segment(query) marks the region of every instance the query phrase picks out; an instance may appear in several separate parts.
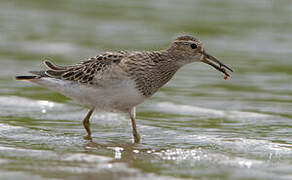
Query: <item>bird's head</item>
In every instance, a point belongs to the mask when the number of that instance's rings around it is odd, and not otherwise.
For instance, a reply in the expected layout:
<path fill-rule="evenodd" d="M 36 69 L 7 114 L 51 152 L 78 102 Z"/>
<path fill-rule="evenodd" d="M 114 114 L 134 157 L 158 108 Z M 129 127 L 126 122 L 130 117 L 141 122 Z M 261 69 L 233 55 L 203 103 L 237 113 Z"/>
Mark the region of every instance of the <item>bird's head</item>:
<path fill-rule="evenodd" d="M 206 52 L 203 45 L 199 40 L 194 37 L 186 35 L 182 36 L 177 37 L 167 50 L 170 53 L 174 56 L 177 61 L 176 63 L 180 65 L 184 65 L 190 63 L 198 61 L 203 62 L 212 66 L 219 71 L 223 73 L 227 76 L 229 76 L 230 75 L 226 72 L 225 68 L 232 72 L 233 72 L 231 68 L 222 63 L 215 57 L 211 55 Z"/>

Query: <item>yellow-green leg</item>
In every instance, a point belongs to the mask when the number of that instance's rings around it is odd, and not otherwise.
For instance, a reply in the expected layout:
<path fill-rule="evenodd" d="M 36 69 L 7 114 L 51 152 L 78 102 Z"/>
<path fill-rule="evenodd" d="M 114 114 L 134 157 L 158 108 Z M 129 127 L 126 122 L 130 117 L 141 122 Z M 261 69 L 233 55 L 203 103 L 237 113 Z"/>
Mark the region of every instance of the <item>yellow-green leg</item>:
<path fill-rule="evenodd" d="M 139 143 L 140 141 L 140 136 L 137 131 L 135 119 L 136 115 L 136 108 L 134 108 L 136 107 L 132 108 L 130 112 L 129 112 L 132 124 L 133 134 L 134 139 L 134 143 Z"/>
<path fill-rule="evenodd" d="M 89 121 L 91 116 L 94 111 L 94 107 L 93 109 L 90 109 L 86 116 L 83 120 L 83 125 L 87 132 L 87 136 L 83 137 L 86 139 L 91 140 L 91 136 L 90 125 L 90 121 Z"/>

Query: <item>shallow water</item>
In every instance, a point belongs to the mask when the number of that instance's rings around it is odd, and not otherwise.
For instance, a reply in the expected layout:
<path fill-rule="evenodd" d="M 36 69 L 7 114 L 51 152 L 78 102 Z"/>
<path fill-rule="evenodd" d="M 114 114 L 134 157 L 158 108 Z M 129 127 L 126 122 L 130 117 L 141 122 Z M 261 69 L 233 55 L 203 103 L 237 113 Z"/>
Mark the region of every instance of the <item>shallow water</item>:
<path fill-rule="evenodd" d="M 165 179 L 292 179 L 292 68 L 291 54 L 292 38 L 291 34 L 292 4 L 287 0 L 230 1 L 200 0 L 170 1 L 166 0 L 150 1 L 117 0 L 96 2 L 92 0 L 78 1 L 1 0 L 0 5 L 0 166 L 1 179 Z M 171 81 L 150 99 L 138 106 L 137 119 L 138 130 L 142 136 L 142 144 L 132 144 L 130 121 L 125 114 L 95 112 L 92 122 L 93 142 L 83 140 L 85 133 L 81 121 L 87 110 L 75 104 L 71 100 L 51 91 L 33 84 L 14 81 L 13 76 L 26 74 L 27 71 L 42 68 L 41 61 L 48 58 L 59 64 L 74 64 L 104 51 L 126 49 L 145 50 L 155 50 L 167 47 L 173 38 L 182 33 L 197 35 L 205 44 L 205 48 L 235 70 L 230 79 L 225 81 L 222 75 L 204 64 L 195 63 L 181 69 Z"/>

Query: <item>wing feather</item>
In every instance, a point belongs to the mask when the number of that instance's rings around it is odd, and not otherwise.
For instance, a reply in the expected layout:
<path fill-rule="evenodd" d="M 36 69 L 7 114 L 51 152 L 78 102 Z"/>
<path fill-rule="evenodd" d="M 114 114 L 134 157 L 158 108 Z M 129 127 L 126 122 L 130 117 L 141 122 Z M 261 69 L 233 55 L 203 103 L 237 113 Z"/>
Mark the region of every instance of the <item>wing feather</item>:
<path fill-rule="evenodd" d="M 71 66 L 63 66 L 57 65 L 51 62 L 52 61 L 45 60 L 44 63 L 48 69 L 48 70 L 41 72 L 43 71 L 35 72 L 34 70 L 34 74 L 40 75 L 42 77 L 51 77 L 53 78 L 66 80 L 89 84 L 93 84 L 94 77 L 98 76 L 102 71 L 104 71 L 112 66 L 112 65 L 119 64 L 121 61 L 126 55 L 125 51 L 120 51 L 118 52 L 109 52 L 96 56 L 95 58 L 91 58 L 78 64 Z"/>

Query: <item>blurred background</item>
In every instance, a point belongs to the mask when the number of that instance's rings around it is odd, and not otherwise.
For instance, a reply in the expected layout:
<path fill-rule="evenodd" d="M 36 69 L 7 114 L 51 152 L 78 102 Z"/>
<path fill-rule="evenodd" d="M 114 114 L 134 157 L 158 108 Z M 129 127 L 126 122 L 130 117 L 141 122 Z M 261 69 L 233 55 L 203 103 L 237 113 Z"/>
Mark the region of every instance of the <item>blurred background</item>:
<path fill-rule="evenodd" d="M 2 179 L 179 179 L 292 179 L 292 34 L 292 3 L 288 0 L 185 0 L 181 1 L 171 0 L 61 0 L 1 0 L 0 5 L 0 170 Z M 81 124 L 87 110 L 61 95 L 30 83 L 14 81 L 14 75 L 24 75 L 31 70 L 45 69 L 41 62 L 45 59 L 49 59 L 58 64 L 71 65 L 95 56 L 103 51 L 122 50 L 157 50 L 166 48 L 180 34 L 193 35 L 203 41 L 207 51 L 235 70 L 230 79 L 225 81 L 222 74 L 202 63 L 194 63 L 182 68 L 172 80 L 149 100 L 138 106 L 137 121 L 138 129 L 142 137 L 142 143 L 137 145 L 132 144 L 130 121 L 125 114 L 107 113 L 96 112 L 92 120 L 93 143 L 83 139 L 85 132 Z"/>

